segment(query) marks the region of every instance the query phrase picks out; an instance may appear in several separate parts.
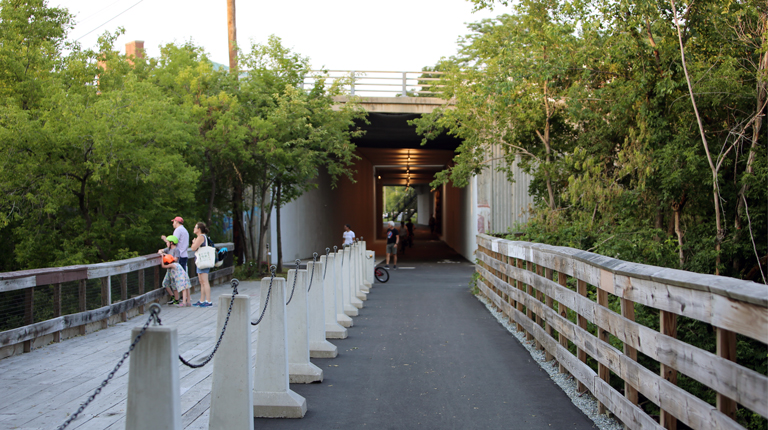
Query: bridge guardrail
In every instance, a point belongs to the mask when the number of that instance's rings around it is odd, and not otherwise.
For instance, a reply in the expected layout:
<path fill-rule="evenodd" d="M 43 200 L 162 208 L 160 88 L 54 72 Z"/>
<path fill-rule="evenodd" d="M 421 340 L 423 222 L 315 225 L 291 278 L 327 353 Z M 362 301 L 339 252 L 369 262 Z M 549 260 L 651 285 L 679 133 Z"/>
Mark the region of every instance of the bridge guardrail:
<path fill-rule="evenodd" d="M 478 249 L 476 269 L 480 276 L 477 284 L 483 294 L 541 349 L 545 350 L 547 360 L 556 359 L 562 372 L 568 372 L 579 381 L 580 391 L 587 390 L 600 402 L 601 412 L 610 411 L 630 428 L 674 428 L 676 419 L 693 428 L 744 428 L 734 421 L 737 404 L 768 419 L 768 377 L 736 363 L 737 334 L 768 344 L 768 289 L 765 285 L 729 278 L 631 263 L 575 249 L 499 239 L 483 234 L 477 236 Z M 676 339 L 678 317 L 691 318 L 712 325 L 717 338 L 717 352 L 713 353 Z M 713 406 L 676 385 L 678 371 L 717 393 L 717 405 Z M 659 311 L 659 332 L 635 321 L 635 303 Z M 637 405 L 640 393 L 661 409 L 660 424 Z M 637 361 L 638 352 L 659 363 L 661 376 L 649 370 Z M 624 394 L 610 386 L 611 373 L 624 381 Z M 622 351 L 611 345 L 609 335 L 623 343 Z M 588 356 L 599 364 L 597 373 L 587 363 Z M 613 311 L 608 305 L 619 300 L 621 313 Z M 587 330 L 588 323 L 595 324 L 597 335 Z M 569 349 L 575 345 L 575 356 Z"/>
<path fill-rule="evenodd" d="M 443 86 L 435 82 L 441 79 L 435 76 L 443 75 L 445 72 L 421 71 L 416 72 L 402 71 L 367 71 L 345 70 L 312 70 L 310 75 L 304 77 L 304 86 L 311 86 L 316 80 L 317 75 L 329 79 L 349 78 L 351 83 L 345 86 L 350 95 L 364 95 L 373 93 L 377 96 L 400 96 L 435 97 L 441 95 Z"/>
<path fill-rule="evenodd" d="M 129 259 L 88 265 L 81 265 L 0 273 L 0 325 L 0 358 L 18 353 L 16 346 L 22 343 L 24 352 L 29 352 L 36 342 L 58 342 L 69 337 L 85 334 L 88 327 L 95 328 L 94 324 L 99 323 L 101 328 L 144 312 L 144 306 L 163 298 L 166 294 L 161 285 L 160 257 L 157 253 Z M 228 253 L 223 265 L 209 273 L 209 280 L 212 285 L 230 278 L 233 274 L 232 253 Z M 194 251 L 189 250 L 188 273 L 195 274 Z M 215 246 L 233 249 L 233 243 L 222 243 Z M 190 278 L 193 287 L 198 286 L 199 282 L 196 276 Z"/>

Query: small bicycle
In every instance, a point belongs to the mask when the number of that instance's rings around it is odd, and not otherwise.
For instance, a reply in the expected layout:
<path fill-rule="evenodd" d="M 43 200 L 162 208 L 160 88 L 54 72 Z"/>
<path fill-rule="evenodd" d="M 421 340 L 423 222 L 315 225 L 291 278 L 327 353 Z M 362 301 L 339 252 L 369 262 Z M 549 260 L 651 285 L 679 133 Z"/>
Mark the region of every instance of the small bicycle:
<path fill-rule="evenodd" d="M 389 279 L 389 272 L 383 267 L 377 266 L 374 270 L 374 275 L 376 279 L 377 280 L 381 283 L 386 283 Z"/>

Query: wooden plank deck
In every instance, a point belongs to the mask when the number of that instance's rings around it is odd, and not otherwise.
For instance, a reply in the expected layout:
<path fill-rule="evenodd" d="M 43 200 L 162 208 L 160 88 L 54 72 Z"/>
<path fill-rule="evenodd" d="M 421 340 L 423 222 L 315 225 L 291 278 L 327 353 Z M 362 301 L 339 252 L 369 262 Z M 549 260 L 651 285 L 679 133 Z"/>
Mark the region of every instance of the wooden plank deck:
<path fill-rule="evenodd" d="M 143 326 L 149 314 L 145 314 L 103 330 L 36 349 L 28 353 L 0 360 L 0 429 L 56 429 L 89 397 L 107 376 L 130 346 L 131 328 Z M 181 308 L 164 305 L 160 316 L 163 326 L 177 327 L 180 353 L 186 360 L 197 360 L 208 355 L 215 345 L 218 335 L 215 331 L 219 295 L 231 293 L 230 284 L 212 286 L 212 299 L 215 306 L 208 308 Z M 121 367 L 109 383 L 94 400 L 66 429 L 99 429 L 124 430 L 129 358 Z M 207 429 L 210 398 L 212 363 L 196 370 L 179 363 L 182 413 L 182 426 L 186 429 Z M 260 282 L 242 282 L 238 288 L 240 294 L 251 296 L 252 315 L 259 311 Z M 252 343 L 256 342 L 256 327 L 252 326 Z M 200 295 L 193 294 L 193 303 Z"/>

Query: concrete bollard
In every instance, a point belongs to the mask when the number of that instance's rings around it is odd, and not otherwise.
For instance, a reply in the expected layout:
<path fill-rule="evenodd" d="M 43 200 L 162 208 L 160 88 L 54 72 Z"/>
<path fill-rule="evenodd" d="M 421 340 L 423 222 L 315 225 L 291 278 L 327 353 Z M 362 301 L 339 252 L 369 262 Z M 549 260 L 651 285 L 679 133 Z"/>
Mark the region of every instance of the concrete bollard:
<path fill-rule="evenodd" d="M 309 346 L 309 354 L 310 358 L 335 358 L 338 354 L 338 350 L 336 346 L 326 340 L 325 307 L 329 305 L 325 303 L 323 278 L 324 265 L 321 258 L 321 262 L 309 262 L 307 265 L 307 271 L 311 277 L 310 280 L 310 287 L 308 293 L 308 324 Z"/>
<path fill-rule="evenodd" d="M 288 356 L 286 338 L 287 338 L 285 280 L 281 278 L 274 278 L 270 299 L 263 318 L 258 326 L 258 333 L 255 363 L 253 393 L 253 409 L 254 417 L 275 418 L 302 418 L 307 413 L 306 399 L 289 389 Z M 269 288 L 270 278 L 264 278 L 261 282 L 260 308 L 264 306 Z"/>
<path fill-rule="evenodd" d="M 325 339 L 345 339 L 348 335 L 348 331 L 343 325 L 338 322 L 336 291 L 334 279 L 334 267 L 333 269 L 335 255 L 330 253 L 327 257 L 324 255 L 320 257 L 320 261 L 323 265 L 323 273 L 321 277 L 321 282 L 323 283 L 324 297 L 324 312 L 325 334 Z M 351 324 L 351 318 L 342 314 Z"/>
<path fill-rule="evenodd" d="M 341 252 L 335 252 L 328 255 L 329 264 L 326 282 L 335 292 L 336 299 L 336 320 L 338 324 L 346 328 L 353 327 L 353 320 L 346 313 L 343 289 L 340 278 L 340 266 Z"/>
<path fill-rule="evenodd" d="M 156 326 L 149 326 L 130 355 L 126 413 L 126 430 L 158 429 L 163 430 L 181 430 L 181 416 L 178 350 L 178 334 L 175 328 Z M 136 338 L 142 327 L 136 327 L 131 330 L 131 341 Z"/>
<path fill-rule="evenodd" d="M 253 384 L 251 344 L 250 301 L 248 295 L 237 295 L 232 303 L 232 309 L 225 334 L 213 361 L 211 399 L 209 415 L 209 430 L 245 429 L 254 430 L 253 406 Z M 219 297 L 216 333 L 221 333 L 229 308 L 232 294 L 223 294 Z"/>
<path fill-rule="evenodd" d="M 366 250 L 366 277 L 369 288 L 371 288 L 374 284 L 375 255 L 375 251 Z"/>
<path fill-rule="evenodd" d="M 353 257 L 353 283 L 355 290 L 355 296 L 362 301 L 367 301 L 367 292 L 362 291 L 361 284 L 361 273 L 362 275 L 360 254 L 361 244 L 357 243 L 352 247 Z"/>
<path fill-rule="evenodd" d="M 304 383 L 323 382 L 323 371 L 309 361 L 309 330 L 307 290 L 308 284 L 307 278 L 308 274 L 306 270 L 289 270 L 286 282 L 286 293 L 290 299 L 290 303 L 286 305 L 287 325 L 287 336 L 289 383 Z"/>
<path fill-rule="evenodd" d="M 363 303 L 357 296 L 357 292 L 356 283 L 354 279 L 355 272 L 354 271 L 354 253 L 351 247 L 346 247 L 344 251 L 345 263 L 345 267 L 342 268 L 346 290 L 349 298 L 349 304 L 358 309 L 363 308 Z"/>
<path fill-rule="evenodd" d="M 373 251 L 368 251 L 366 248 L 366 242 L 361 242 L 362 246 L 361 252 L 362 270 L 362 285 L 370 291 L 370 289 L 372 286 L 372 265 L 370 275 L 369 272 L 369 267 L 371 263 L 369 260 L 372 257 L 368 255 Z"/>
<path fill-rule="evenodd" d="M 365 256 L 364 258 L 365 247 L 364 243 L 360 242 L 358 243 L 357 258 L 357 274 L 358 288 L 360 292 L 367 296 L 370 291 L 364 280 L 364 264 Z"/>
<path fill-rule="evenodd" d="M 352 305 L 350 296 L 349 287 L 348 271 L 349 267 L 349 251 L 347 247 L 338 252 L 337 259 L 337 266 L 336 277 L 337 287 L 342 293 L 344 314 L 351 317 L 358 315 L 358 308 Z"/>

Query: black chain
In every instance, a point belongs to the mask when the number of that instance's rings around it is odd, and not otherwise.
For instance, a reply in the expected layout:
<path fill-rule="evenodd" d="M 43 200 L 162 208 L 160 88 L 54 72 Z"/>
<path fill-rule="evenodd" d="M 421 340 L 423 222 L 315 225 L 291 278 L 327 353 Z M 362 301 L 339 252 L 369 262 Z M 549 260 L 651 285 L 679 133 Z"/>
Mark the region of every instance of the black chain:
<path fill-rule="evenodd" d="M 310 277 L 310 281 L 307 292 L 308 294 L 310 290 L 311 292 L 312 281 L 313 283 L 313 277 L 315 265 L 317 261 L 318 254 L 315 251 L 313 254 L 313 260 L 312 271 Z"/>
<path fill-rule="evenodd" d="M 258 325 L 262 320 L 265 314 L 266 310 L 268 304 L 275 275 L 276 266 L 272 265 L 271 267 L 270 265 L 271 277 L 268 292 L 268 293 L 265 300 L 264 308 L 259 318 L 256 322 L 251 322 L 251 325 Z"/>
<path fill-rule="evenodd" d="M 70 416 L 57 430 L 63 430 L 84 411 L 84 410 L 95 398 L 109 382 L 133 350 L 138 343 L 148 327 L 154 318 L 156 325 L 161 325 L 161 321 L 158 314 L 161 312 L 161 306 L 154 302 L 150 307 L 150 314 L 146 322 L 130 346 L 128 351 L 124 353 L 122 357 L 113 370 L 109 373 L 107 377 L 94 392 L 88 398 L 83 404 L 81 404 L 77 411 Z"/>
<path fill-rule="evenodd" d="M 330 248 L 326 248 L 326 255 L 325 253 L 326 258 L 323 275 L 323 280 L 325 280 L 325 276 L 327 272 L 327 268 L 329 264 L 328 257 L 329 256 Z"/>
<path fill-rule="evenodd" d="M 294 294 L 295 290 L 296 283 L 298 276 L 298 271 L 300 266 L 301 260 L 297 259 L 295 260 L 296 268 L 294 279 L 294 282 L 292 288 L 291 294 L 287 302 L 286 301 L 286 306 L 290 303 Z"/>
<path fill-rule="evenodd" d="M 239 284 L 239 280 L 235 279 L 232 279 L 231 283 L 233 290 L 233 294 L 230 303 L 226 319 L 216 345 L 208 357 L 203 361 L 195 364 L 187 361 L 180 354 L 179 357 L 180 361 L 185 365 L 191 368 L 199 368 L 204 366 L 210 362 L 217 351 L 220 345 L 227 327 L 228 322 L 230 317 L 234 301 L 237 294 L 238 294 L 237 287 Z"/>

